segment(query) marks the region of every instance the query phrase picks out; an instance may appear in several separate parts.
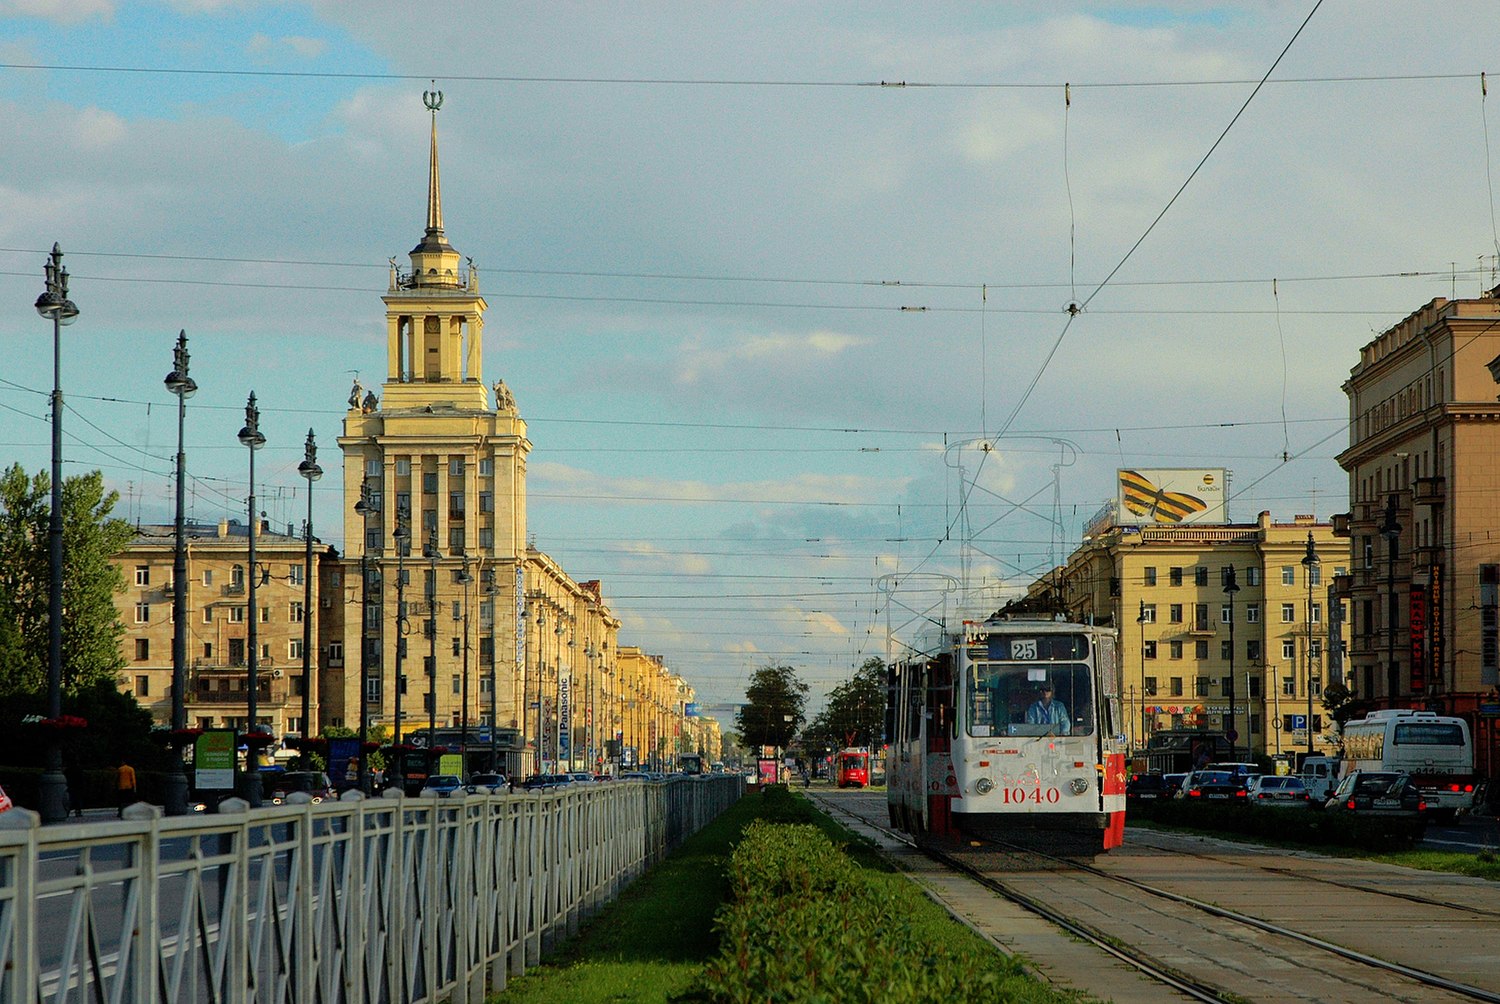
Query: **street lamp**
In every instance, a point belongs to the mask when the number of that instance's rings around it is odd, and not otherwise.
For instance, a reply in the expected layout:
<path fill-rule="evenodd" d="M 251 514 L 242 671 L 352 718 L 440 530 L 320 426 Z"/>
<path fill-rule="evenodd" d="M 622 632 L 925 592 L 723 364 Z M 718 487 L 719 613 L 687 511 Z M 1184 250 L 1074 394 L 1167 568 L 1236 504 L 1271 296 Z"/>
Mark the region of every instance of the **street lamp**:
<path fill-rule="evenodd" d="M 1301 562 L 1304 567 L 1304 576 L 1307 581 L 1307 675 L 1306 679 L 1307 701 L 1307 756 L 1313 756 L 1313 702 L 1312 698 L 1313 658 L 1312 648 L 1313 634 L 1313 580 L 1315 571 L 1320 565 L 1320 559 L 1316 551 L 1313 533 L 1309 530 L 1307 540 L 1306 553 Z"/>
<path fill-rule="evenodd" d="M 498 624 L 496 599 L 501 594 L 497 584 L 492 577 L 484 586 L 484 591 L 490 602 L 490 626 L 488 671 L 490 698 L 489 716 L 490 722 L 489 732 L 490 742 L 489 771 L 500 773 L 498 758 L 498 709 L 497 670 Z"/>
<path fill-rule="evenodd" d="M 256 572 L 256 542 L 258 522 L 255 494 L 255 454 L 267 441 L 258 428 L 260 414 L 253 390 L 249 395 L 245 411 L 245 424 L 238 434 L 238 440 L 249 449 L 248 546 L 248 569 L 249 573 L 247 645 L 248 651 L 247 716 L 246 732 L 248 737 L 257 732 L 258 668 L 258 617 L 256 590 L 259 577 Z M 246 770 L 242 786 L 242 797 L 252 808 L 262 805 L 262 791 L 255 737 L 247 740 Z"/>
<path fill-rule="evenodd" d="M 430 566 L 426 594 L 428 608 L 427 629 L 429 640 L 429 654 L 427 670 L 428 682 L 428 730 L 427 743 L 428 775 L 435 773 L 434 751 L 436 747 L 436 631 L 437 627 L 436 608 L 437 567 L 440 554 L 438 547 L 436 525 L 429 532 L 423 555 L 428 558 Z"/>
<path fill-rule="evenodd" d="M 541 775 L 543 758 L 542 748 L 543 736 L 542 700 L 544 670 L 544 662 L 543 643 L 545 635 L 546 617 L 537 595 L 538 608 L 536 620 L 537 629 L 537 689 L 538 693 L 536 727 L 534 773 Z M 525 691 L 525 681 L 523 681 L 523 704 L 527 695 Z"/>
<path fill-rule="evenodd" d="M 1227 696 L 1229 711 L 1229 727 L 1226 731 L 1230 744 L 1230 761 L 1234 762 L 1237 733 L 1235 728 L 1236 700 L 1234 671 L 1235 667 L 1234 616 L 1234 597 L 1240 589 L 1237 583 L 1235 567 L 1231 565 L 1226 568 L 1223 590 L 1229 601 L 1229 645 L 1230 651 Z M 1247 760 L 1250 756 L 1250 740 L 1247 735 Z"/>
<path fill-rule="evenodd" d="M 1395 641 L 1398 606 L 1395 589 L 1395 569 L 1402 527 L 1396 517 L 1397 497 L 1391 492 L 1378 533 L 1386 540 L 1388 556 L 1387 606 L 1386 615 L 1388 642 L 1387 669 L 1387 684 L 1389 707 L 1395 707 L 1400 687 L 1399 673 L 1395 659 Z"/>
<path fill-rule="evenodd" d="M 354 510 L 362 519 L 363 538 L 361 544 L 360 566 L 362 579 L 361 596 L 360 659 L 359 718 L 358 789 L 365 794 L 369 794 L 366 745 L 368 737 L 368 689 L 370 672 L 369 609 L 369 593 L 370 573 L 368 565 L 368 523 L 370 516 L 378 513 L 368 475 L 361 480 L 359 499 L 355 503 Z"/>
<path fill-rule="evenodd" d="M 79 314 L 77 306 L 68 297 L 68 273 L 61 264 L 62 252 L 56 243 L 44 266 L 45 290 L 34 303 L 39 316 L 53 320 L 54 382 L 51 398 L 51 467 L 49 541 L 49 639 L 47 684 L 48 717 L 54 721 L 61 717 L 63 584 L 62 446 L 61 419 L 63 400 L 60 382 L 60 327 L 74 322 Z M 40 780 L 40 811 L 43 823 L 60 822 L 67 819 L 69 795 L 63 768 L 59 729 L 46 729 L 44 770 Z"/>
<path fill-rule="evenodd" d="M 305 552 L 302 661 L 302 712 L 299 766 L 303 771 L 311 768 L 310 750 L 311 734 L 311 693 L 313 682 L 311 667 L 313 602 L 312 597 L 312 585 L 314 573 L 313 557 L 312 510 L 312 484 L 322 477 L 323 472 L 316 459 L 316 447 L 313 431 L 310 427 L 305 444 L 305 459 L 299 464 L 298 473 L 308 481 L 307 516 L 305 527 Z"/>
<path fill-rule="evenodd" d="M 563 717 L 562 688 L 562 675 L 563 647 L 562 636 L 565 632 L 565 627 L 560 616 L 553 632 L 557 637 L 554 712 L 556 721 L 553 752 L 553 762 L 561 770 L 564 721 Z M 572 768 L 572 696 L 570 692 L 567 724 L 569 731 L 568 742 L 569 756 L 568 769 Z"/>
<path fill-rule="evenodd" d="M 462 632 L 461 708 L 460 717 L 461 777 L 467 773 L 469 752 L 468 745 L 469 701 L 469 655 L 470 651 L 469 632 L 469 586 L 472 581 L 472 576 L 469 570 L 471 559 L 466 551 L 462 556 L 462 566 L 458 574 L 458 581 L 462 587 Z"/>
<path fill-rule="evenodd" d="M 180 331 L 174 352 L 173 368 L 164 381 L 166 388 L 178 398 L 178 446 L 176 458 L 176 498 L 173 578 L 173 673 L 170 729 L 179 735 L 186 727 L 185 695 L 186 679 L 186 640 L 187 618 L 186 583 L 187 568 L 185 529 L 185 456 L 184 445 L 185 401 L 197 391 L 197 385 L 188 374 L 190 360 L 185 331 Z M 174 742 L 164 794 L 165 810 L 168 815 L 184 815 L 188 809 L 188 784 L 184 768 L 181 748 Z"/>
<path fill-rule="evenodd" d="M 1140 668 L 1142 698 L 1138 718 L 1134 708 L 1131 709 L 1130 719 L 1131 745 L 1132 752 L 1138 748 L 1140 735 L 1145 732 L 1144 723 L 1145 719 L 1144 704 L 1144 674 L 1146 658 L 1146 644 L 1145 625 L 1147 621 L 1146 605 L 1143 598 L 1140 602 L 1137 621 L 1140 626 L 1141 637 L 1140 642 L 1141 663 Z M 1131 690 L 1133 699 L 1134 686 Z"/>
<path fill-rule="evenodd" d="M 391 788 L 404 793 L 404 765 L 402 728 L 403 724 L 402 699 L 405 683 L 403 668 L 408 626 L 404 598 L 405 577 L 404 572 L 404 557 L 410 548 L 409 512 L 406 506 L 398 505 L 395 516 L 396 524 L 393 534 L 397 554 L 398 572 L 396 587 L 397 593 L 397 632 L 395 656 L 394 731 L 392 763 L 388 769 Z"/>

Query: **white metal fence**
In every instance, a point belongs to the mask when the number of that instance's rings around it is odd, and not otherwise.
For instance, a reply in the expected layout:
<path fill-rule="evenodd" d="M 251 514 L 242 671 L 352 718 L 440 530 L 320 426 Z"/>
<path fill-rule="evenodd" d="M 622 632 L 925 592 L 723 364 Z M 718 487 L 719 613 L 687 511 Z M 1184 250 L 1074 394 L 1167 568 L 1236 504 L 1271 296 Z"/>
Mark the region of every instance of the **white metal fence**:
<path fill-rule="evenodd" d="M 254 1002 L 258 1004 L 408 1004 L 479 1001 L 531 965 L 653 863 L 736 801 L 744 788 L 738 775 L 664 782 L 609 782 L 534 794 L 480 795 L 447 799 L 398 797 L 279 806 L 209 815 L 39 826 L 35 814 L 19 809 L 0 814 L 0 1004 L 71 1004 L 75 1002 Z"/>

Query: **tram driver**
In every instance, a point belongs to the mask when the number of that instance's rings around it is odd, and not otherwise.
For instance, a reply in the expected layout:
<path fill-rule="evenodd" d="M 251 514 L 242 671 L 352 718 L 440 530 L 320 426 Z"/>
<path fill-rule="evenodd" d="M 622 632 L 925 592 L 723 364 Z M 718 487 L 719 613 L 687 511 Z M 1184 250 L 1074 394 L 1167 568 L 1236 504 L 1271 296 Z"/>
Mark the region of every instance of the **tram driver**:
<path fill-rule="evenodd" d="M 1058 734 L 1068 734 L 1070 721 L 1067 708 L 1061 701 L 1054 699 L 1053 685 L 1049 682 L 1044 681 L 1039 688 L 1038 699 L 1027 709 L 1026 720 L 1028 724 L 1054 726 Z"/>

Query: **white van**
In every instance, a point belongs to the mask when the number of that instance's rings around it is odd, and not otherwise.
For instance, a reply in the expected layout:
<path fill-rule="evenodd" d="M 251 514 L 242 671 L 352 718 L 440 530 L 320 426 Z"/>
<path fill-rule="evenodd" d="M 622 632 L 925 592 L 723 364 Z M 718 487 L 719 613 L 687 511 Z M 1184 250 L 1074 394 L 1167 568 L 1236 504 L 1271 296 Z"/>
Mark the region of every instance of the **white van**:
<path fill-rule="evenodd" d="M 1310 799 L 1314 805 L 1320 806 L 1331 796 L 1339 781 L 1341 762 L 1340 758 L 1327 756 L 1315 755 L 1304 758 L 1301 770 L 1301 776 Z"/>

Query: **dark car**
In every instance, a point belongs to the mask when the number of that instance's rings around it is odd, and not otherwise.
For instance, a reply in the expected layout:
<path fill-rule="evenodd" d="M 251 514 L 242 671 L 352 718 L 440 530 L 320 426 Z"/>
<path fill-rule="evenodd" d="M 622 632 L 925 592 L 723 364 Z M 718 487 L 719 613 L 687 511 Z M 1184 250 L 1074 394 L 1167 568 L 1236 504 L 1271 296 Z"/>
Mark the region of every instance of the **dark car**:
<path fill-rule="evenodd" d="M 1425 819 L 1426 805 L 1421 793 L 1405 772 L 1374 772 L 1355 770 L 1344 777 L 1324 807 L 1329 811 L 1399 816 Z"/>
<path fill-rule="evenodd" d="M 1162 800 L 1170 797 L 1164 776 L 1157 773 L 1133 774 L 1127 781 L 1125 794 L 1128 800 Z"/>
<path fill-rule="evenodd" d="M 1187 775 L 1186 773 L 1168 773 L 1163 775 L 1163 780 L 1165 792 L 1164 797 L 1175 797 L 1180 790 L 1183 782 Z"/>
<path fill-rule="evenodd" d="M 1246 779 L 1229 771 L 1203 770 L 1193 772 L 1184 780 L 1182 788 L 1177 797 L 1192 801 L 1245 803 L 1247 796 Z"/>
<path fill-rule="evenodd" d="M 458 793 L 461 789 L 461 782 L 457 775 L 438 774 L 428 778 L 421 792 L 424 795 L 433 795 L 444 798 L 450 797 Z"/>
<path fill-rule="evenodd" d="M 493 773 L 475 773 L 470 776 L 466 789 L 469 793 L 481 793 L 490 794 L 505 793 L 509 791 L 509 781 L 503 774 Z"/>
<path fill-rule="evenodd" d="M 290 771 L 276 776 L 268 782 L 268 799 L 274 804 L 282 804 L 288 795 L 294 792 L 301 792 L 310 795 L 313 802 L 319 802 L 336 798 L 330 778 L 326 773 L 315 771 Z"/>
<path fill-rule="evenodd" d="M 522 783 L 522 788 L 528 791 L 535 791 L 550 790 L 569 786 L 573 780 L 566 774 L 540 774 L 527 777 Z"/>
<path fill-rule="evenodd" d="M 1286 806 L 1307 807 L 1310 803 L 1310 796 L 1301 777 L 1294 775 L 1257 775 L 1250 779 L 1247 791 L 1247 797 L 1250 804 L 1256 806 Z"/>

